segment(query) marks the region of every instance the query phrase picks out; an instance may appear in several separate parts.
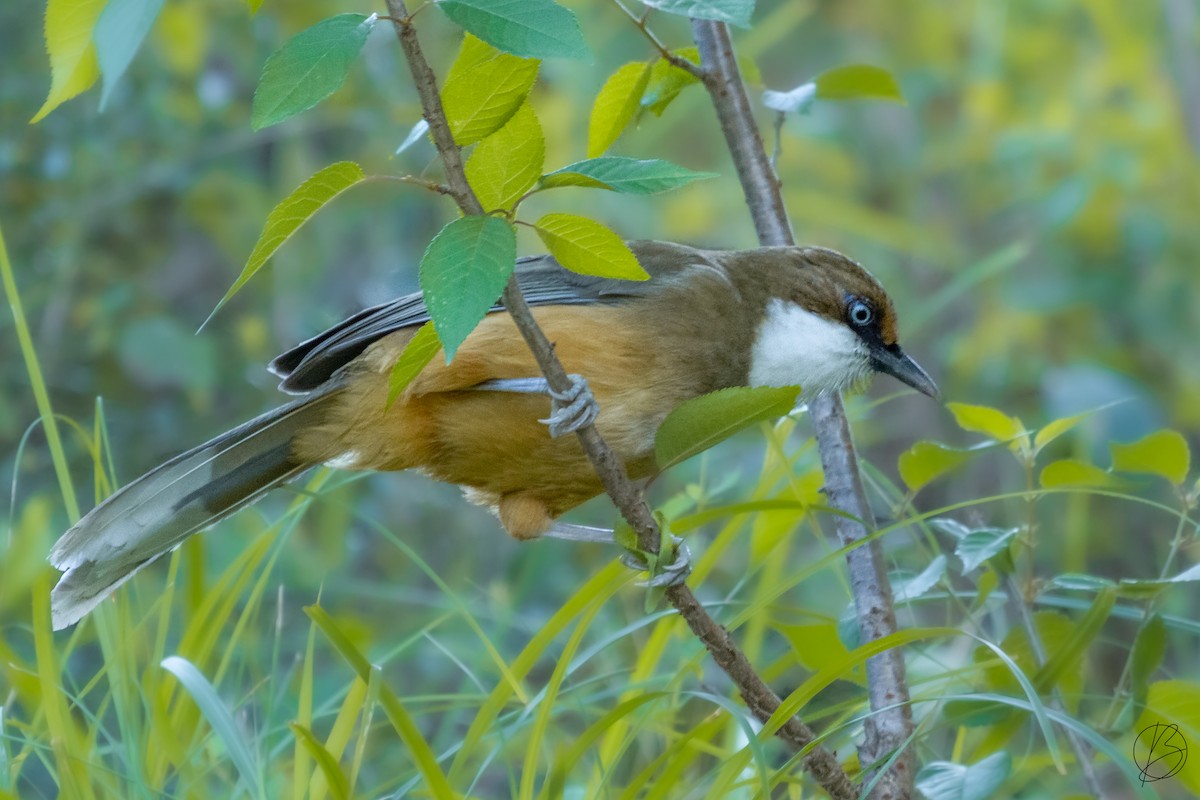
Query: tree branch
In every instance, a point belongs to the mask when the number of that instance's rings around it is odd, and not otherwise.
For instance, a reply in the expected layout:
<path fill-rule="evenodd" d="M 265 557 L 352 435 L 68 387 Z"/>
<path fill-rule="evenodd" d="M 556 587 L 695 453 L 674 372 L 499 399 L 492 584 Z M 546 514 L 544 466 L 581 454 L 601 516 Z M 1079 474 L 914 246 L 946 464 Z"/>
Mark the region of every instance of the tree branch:
<path fill-rule="evenodd" d="M 710 94 L 740 180 L 761 245 L 793 245 L 794 240 L 780 191 L 780 182 L 769 162 L 737 64 L 726 24 L 704 20 L 692 20 L 693 34 L 699 48 L 704 84 Z M 831 506 L 863 521 L 836 515 L 834 524 L 843 546 L 865 539 L 874 523 L 862 482 L 849 426 L 839 395 L 815 398 L 809 403 L 825 477 L 825 492 Z M 859 748 L 860 761 L 869 773 L 872 764 L 884 762 L 894 751 L 903 748 L 914 731 L 902 652 L 892 649 L 867 661 L 869 702 L 874 714 L 865 721 L 865 740 Z M 874 540 L 849 552 L 847 561 L 862 640 L 873 641 L 898 630 L 881 544 Z M 876 784 L 871 796 L 879 800 L 911 797 L 913 787 L 913 758 L 905 751 Z"/>
<path fill-rule="evenodd" d="M 460 149 L 455 143 L 443 109 L 434 74 L 424 56 L 403 0 L 387 0 L 387 7 L 414 80 L 430 132 L 445 167 L 447 186 L 461 209 L 468 214 L 482 214 L 484 210 L 466 180 Z M 780 698 L 765 684 L 725 629 L 710 617 L 686 585 L 670 586 L 664 594 L 708 650 L 717 664 L 727 673 L 756 717 L 764 722 L 779 708 Z M 577 432 L 581 445 L 618 510 L 637 534 L 641 550 L 657 553 L 661 534 L 656 521 L 620 460 L 590 424 Z M 850 800 L 858 796 L 855 787 L 830 751 L 814 745 L 815 733 L 799 719 L 790 718 L 776 734 L 798 750 L 812 747 L 803 758 L 806 768 L 835 800 Z M 572 385 L 551 344 L 536 322 L 514 276 L 504 290 L 503 301 L 553 390 L 565 391 Z"/>

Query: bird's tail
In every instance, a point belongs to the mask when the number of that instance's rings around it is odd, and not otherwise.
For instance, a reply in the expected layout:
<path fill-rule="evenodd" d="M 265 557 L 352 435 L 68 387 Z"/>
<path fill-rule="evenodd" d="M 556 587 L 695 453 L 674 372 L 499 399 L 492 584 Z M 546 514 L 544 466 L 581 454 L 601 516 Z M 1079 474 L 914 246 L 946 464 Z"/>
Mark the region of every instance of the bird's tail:
<path fill-rule="evenodd" d="M 57 630 L 74 624 L 137 571 L 182 543 L 187 537 L 205 529 L 258 498 L 272 488 L 295 477 L 313 465 L 295 458 L 292 440 L 303 429 L 321 423 L 327 404 L 336 394 L 336 389 L 273 410 L 170 460 L 120 489 L 91 511 L 59 539 L 48 557 L 54 567 L 65 572 L 51 594 L 53 626 Z"/>

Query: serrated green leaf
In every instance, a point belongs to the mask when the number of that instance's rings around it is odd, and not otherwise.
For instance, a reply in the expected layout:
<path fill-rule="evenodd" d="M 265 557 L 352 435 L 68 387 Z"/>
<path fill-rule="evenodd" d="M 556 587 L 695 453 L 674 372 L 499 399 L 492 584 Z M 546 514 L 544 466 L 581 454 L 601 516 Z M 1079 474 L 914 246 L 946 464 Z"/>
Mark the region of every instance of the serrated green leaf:
<path fill-rule="evenodd" d="M 952 412 L 958 425 L 965 430 L 984 434 L 997 441 L 1006 442 L 1015 440 L 1025 435 L 1023 426 L 1019 419 L 1007 415 L 995 408 L 959 403 L 947 403 L 946 407 Z"/>
<path fill-rule="evenodd" d="M 45 46 L 50 59 L 51 83 L 47 98 L 30 123 L 37 123 L 62 103 L 88 89 L 95 81 L 99 74 L 95 47 L 92 38 L 94 28 L 106 5 L 106 0 L 47 0 L 44 28 Z"/>
<path fill-rule="evenodd" d="M 1077 459 L 1064 459 L 1049 463 L 1040 473 L 1039 484 L 1044 488 L 1083 486 L 1104 487 L 1117 486 L 1122 483 L 1108 472 L 1092 464 Z"/>
<path fill-rule="evenodd" d="M 933 441 L 919 441 L 914 444 L 898 458 L 898 470 L 902 479 L 912 492 L 916 492 L 940 476 L 955 469 L 970 459 L 975 453 L 969 450 L 954 449 Z"/>
<path fill-rule="evenodd" d="M 706 450 L 750 425 L 785 415 L 794 408 L 801 387 L 735 387 L 721 390 L 686 401 L 671 411 L 659 428 L 655 437 L 656 463 L 664 470 Z"/>
<path fill-rule="evenodd" d="M 540 62 L 502 52 L 467 33 L 456 61 L 451 68 L 441 94 L 444 109 L 455 141 L 462 146 L 473 144 L 503 127 L 524 103 L 536 79 Z"/>
<path fill-rule="evenodd" d="M 1034 439 L 1035 452 L 1038 452 L 1051 442 L 1068 432 L 1089 416 L 1086 413 L 1057 419 L 1042 427 L 1037 433 Z"/>
<path fill-rule="evenodd" d="M 395 400 L 421 372 L 426 367 L 441 348 L 441 344 L 432 322 L 425 322 L 410 340 L 392 368 L 389 378 L 389 386 L 387 404 L 389 408 Z"/>
<path fill-rule="evenodd" d="M 523 194 L 537 183 L 543 169 L 545 150 L 545 142 L 540 124 L 530 104 L 525 102 L 502 128 L 484 139 L 476 146 L 465 166 L 467 180 L 485 210 L 509 209 Z"/>
<path fill-rule="evenodd" d="M 543 176 L 540 183 L 543 188 L 553 188 L 567 186 L 581 186 L 606 189 L 617 192 L 644 195 L 660 193 L 684 186 L 692 182 L 717 177 L 716 173 L 696 172 L 663 160 L 642 160 L 613 156 L 603 156 L 574 163 Z"/>
<path fill-rule="evenodd" d="M 589 121 L 587 154 L 590 159 L 600 156 L 611 146 L 630 123 L 638 109 L 649 79 L 652 65 L 641 62 L 632 62 L 622 66 L 608 78 L 598 93 L 593 105 Z"/>
<path fill-rule="evenodd" d="M 928 800 L 985 800 L 992 798 L 1010 774 L 1012 767 L 1011 756 L 1006 752 L 993 753 L 970 767 L 945 761 L 936 761 L 926 764 L 915 777 L 916 787 Z"/>
<path fill-rule="evenodd" d="M 576 215 L 556 213 L 543 216 L 535 226 L 538 235 L 561 266 L 574 272 L 601 277 L 629 280 L 646 280 L 650 277 L 641 266 L 627 245 L 611 230 L 599 223 Z"/>
<path fill-rule="evenodd" d="M 891 73 L 881 68 L 868 65 L 848 65 L 825 72 L 816 78 L 816 95 L 818 99 L 835 100 L 860 99 L 875 99 L 888 100 L 904 104 L 905 100 L 899 86 Z"/>
<path fill-rule="evenodd" d="M 377 15 L 341 14 L 322 21 L 296 35 L 269 57 L 265 65 L 253 99 L 251 124 L 254 131 L 271 126 L 312 107 L 340 88 L 377 20 Z"/>
<path fill-rule="evenodd" d="M 1154 474 L 1164 477 L 1173 484 L 1180 485 L 1186 480 L 1190 467 L 1190 451 L 1186 440 L 1178 431 L 1164 429 L 1153 433 L 1133 443 L 1110 443 L 1113 465 L 1113 469 L 1124 472 Z"/>
<path fill-rule="evenodd" d="M 170 656 L 161 661 L 161 666 L 173 674 L 192 698 L 225 748 L 249 794 L 254 797 L 266 797 L 261 782 L 261 774 L 254 751 L 243 736 L 230 711 L 212 684 L 191 661 L 179 656 Z"/>
<path fill-rule="evenodd" d="M 103 79 L 100 104 L 101 111 L 105 108 L 112 90 L 129 65 L 162 8 L 163 0 L 110 0 L 97 21 L 93 33 L 98 63 Z"/>
<path fill-rule="evenodd" d="M 587 59 L 590 54 L 574 13 L 551 0 L 438 0 L 437 5 L 451 19 L 465 30 L 496 48 L 515 55 L 536 58 L 561 57 Z"/>
<path fill-rule="evenodd" d="M 1170 776 L 1194 795 L 1200 795 L 1200 758 L 1188 757 L 1188 753 L 1200 740 L 1200 683 L 1182 680 L 1157 681 L 1149 686 L 1145 708 L 1132 729 L 1136 737 L 1132 754 L 1135 762 L 1140 768 L 1147 769 L 1147 779 L 1160 779 Z"/>
<path fill-rule="evenodd" d="M 1154 613 L 1138 632 L 1134 641 L 1130 657 L 1131 686 L 1135 704 L 1139 709 L 1144 706 L 1151 677 L 1161 664 L 1166 651 L 1167 633 L 1164 621 L 1160 614 Z"/>
<path fill-rule="evenodd" d="M 1005 551 L 1019 529 L 1014 527 L 1005 529 L 995 528 L 985 528 L 973 529 L 958 541 L 954 554 L 961 560 L 963 574 L 971 572 L 986 562 Z"/>
<path fill-rule="evenodd" d="M 258 240 L 240 275 L 219 302 L 209 316 L 209 321 L 230 298 L 248 282 L 275 252 L 306 222 L 319 210 L 343 192 L 365 179 L 363 171 L 357 163 L 346 161 L 332 164 L 315 173 L 277 205 L 268 216 Z"/>
<path fill-rule="evenodd" d="M 686 87 L 699 82 L 698 78 L 690 72 L 675 66 L 670 61 L 661 58 L 653 63 L 649 79 L 641 100 L 641 106 L 659 117 L 666 108 L 678 95 Z M 700 59 L 697 47 L 690 47 L 672 51 L 673 55 L 699 65 Z"/>
<path fill-rule="evenodd" d="M 745 28 L 749 27 L 756 0 L 641 0 L 646 5 L 670 13 L 693 18 L 714 20 Z"/>
<path fill-rule="evenodd" d="M 909 602 L 922 596 L 935 586 L 945 574 L 947 561 L 945 555 L 938 555 L 931 562 L 920 574 L 904 576 L 892 576 L 890 582 L 893 587 L 893 599 L 896 604 Z"/>
<path fill-rule="evenodd" d="M 449 363 L 457 349 L 495 303 L 513 272 L 516 258 L 516 239 L 512 225 L 505 220 L 490 216 L 466 216 L 451 222 L 436 235 L 426 250 L 419 267 L 419 279 L 425 303 Z"/>

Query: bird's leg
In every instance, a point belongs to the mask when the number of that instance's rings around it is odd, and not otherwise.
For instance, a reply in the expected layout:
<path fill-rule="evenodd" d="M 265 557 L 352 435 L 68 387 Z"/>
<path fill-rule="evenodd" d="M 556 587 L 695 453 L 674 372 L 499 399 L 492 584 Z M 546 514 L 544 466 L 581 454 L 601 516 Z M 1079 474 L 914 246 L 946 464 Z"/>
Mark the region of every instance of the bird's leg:
<path fill-rule="evenodd" d="M 666 564 L 661 560 L 656 564 L 649 564 L 640 553 L 627 549 L 620 557 L 621 562 L 635 571 L 650 571 L 652 576 L 643 584 L 652 587 L 663 587 L 681 584 L 685 581 L 692 569 L 690 551 L 680 537 L 670 536 L 674 554 L 673 560 Z M 542 536 L 572 541 L 580 541 L 610 544 L 618 544 L 612 529 L 556 522 Z"/>
<path fill-rule="evenodd" d="M 556 439 L 593 423 L 599 413 L 599 408 L 585 378 L 576 374 L 570 374 L 572 385 L 567 391 L 559 393 L 553 390 L 544 378 L 496 379 L 483 382 L 473 387 L 474 390 L 543 394 L 549 395 L 552 401 L 552 412 L 549 418 L 538 421 L 547 425 L 551 436 Z"/>

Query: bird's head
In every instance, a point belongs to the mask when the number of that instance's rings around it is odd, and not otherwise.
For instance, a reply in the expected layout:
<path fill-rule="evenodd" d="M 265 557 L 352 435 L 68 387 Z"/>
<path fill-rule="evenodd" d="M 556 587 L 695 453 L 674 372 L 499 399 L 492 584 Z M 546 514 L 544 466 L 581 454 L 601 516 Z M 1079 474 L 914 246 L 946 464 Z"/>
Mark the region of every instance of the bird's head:
<path fill-rule="evenodd" d="M 896 314 L 890 298 L 875 278 L 855 262 L 832 250 L 810 247 L 780 247 L 750 251 L 752 261 L 741 274 L 757 271 L 762 313 L 754 339 L 750 361 L 750 385 L 800 385 L 808 395 L 848 388 L 875 373 L 885 373 L 937 400 L 940 391 L 927 373 L 902 350 L 897 338 Z"/>

